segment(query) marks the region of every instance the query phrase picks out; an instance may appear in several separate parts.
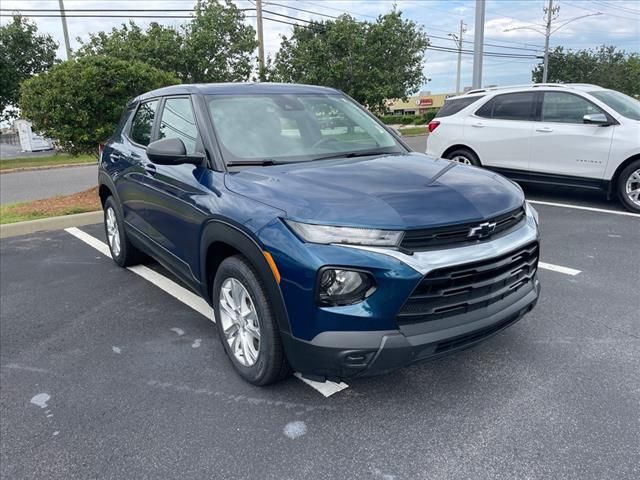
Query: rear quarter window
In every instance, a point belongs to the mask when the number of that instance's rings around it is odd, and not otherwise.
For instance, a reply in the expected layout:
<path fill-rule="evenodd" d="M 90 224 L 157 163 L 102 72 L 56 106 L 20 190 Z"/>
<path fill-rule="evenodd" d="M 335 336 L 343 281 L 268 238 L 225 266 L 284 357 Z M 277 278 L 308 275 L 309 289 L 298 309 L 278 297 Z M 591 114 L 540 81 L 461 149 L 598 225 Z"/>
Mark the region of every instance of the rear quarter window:
<path fill-rule="evenodd" d="M 474 103 L 484 96 L 473 96 L 471 97 L 465 97 L 448 100 L 446 100 L 444 105 L 438 112 L 435 118 L 440 118 L 450 116 L 455 114 L 459 112 L 468 106 Z"/>

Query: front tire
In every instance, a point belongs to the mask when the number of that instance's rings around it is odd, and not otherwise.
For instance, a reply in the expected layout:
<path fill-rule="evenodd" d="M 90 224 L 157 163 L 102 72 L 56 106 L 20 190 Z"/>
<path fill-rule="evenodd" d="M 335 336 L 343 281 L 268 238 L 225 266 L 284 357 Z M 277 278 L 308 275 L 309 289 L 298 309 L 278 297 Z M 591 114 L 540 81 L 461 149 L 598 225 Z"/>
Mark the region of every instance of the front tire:
<path fill-rule="evenodd" d="M 623 205 L 629 210 L 635 213 L 640 213 L 640 160 L 635 161 L 630 163 L 621 173 L 618 179 L 617 186 L 617 193 Z"/>
<path fill-rule="evenodd" d="M 275 316 L 262 281 L 251 265 L 243 256 L 238 255 L 227 258 L 220 264 L 214 281 L 212 295 L 217 327 L 225 352 L 236 370 L 246 381 L 255 385 L 266 385 L 280 380 L 290 375 L 290 368 L 286 359 Z"/>
<path fill-rule="evenodd" d="M 481 165 L 480 161 L 476 154 L 470 150 L 463 148 L 459 148 L 448 153 L 448 154 L 444 157 L 455 162 L 461 163 L 463 164 L 476 166 L 480 167 Z"/>
<path fill-rule="evenodd" d="M 115 200 L 111 196 L 106 199 L 104 206 L 104 224 L 107 241 L 112 258 L 120 267 L 126 267 L 140 263 L 143 258 L 143 254 L 134 246 L 130 242 L 126 235 L 124 228 L 124 223 Z"/>

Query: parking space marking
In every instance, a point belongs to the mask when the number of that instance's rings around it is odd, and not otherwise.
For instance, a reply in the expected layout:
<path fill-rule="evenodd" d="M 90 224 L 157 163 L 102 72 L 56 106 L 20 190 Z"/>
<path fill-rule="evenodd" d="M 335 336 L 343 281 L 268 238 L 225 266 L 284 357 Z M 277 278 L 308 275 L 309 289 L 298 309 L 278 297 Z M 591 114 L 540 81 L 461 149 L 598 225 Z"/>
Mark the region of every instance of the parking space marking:
<path fill-rule="evenodd" d="M 211 307 L 199 296 L 174 282 L 168 278 L 143 265 L 130 266 L 127 269 L 143 278 L 201 314 L 215 323 L 213 311 Z M 111 258 L 110 252 L 107 244 L 79 229 L 75 227 L 65 229 L 67 232 L 91 246 L 102 253 L 107 257 Z"/>
<path fill-rule="evenodd" d="M 294 375 L 305 383 L 313 388 L 322 394 L 326 397 L 328 397 L 349 387 L 343 382 L 338 383 L 330 381 L 320 382 L 304 378 L 301 374 L 296 372 Z"/>
<path fill-rule="evenodd" d="M 601 213 L 606 213 L 625 216 L 629 216 L 633 217 L 640 218 L 640 214 L 636 214 L 631 212 L 617 211 L 613 210 L 590 207 L 579 205 L 570 204 L 566 204 L 551 202 L 532 200 L 527 199 L 528 202 L 534 204 L 576 209 L 579 210 L 591 211 Z"/>
<path fill-rule="evenodd" d="M 140 276 L 215 323 L 215 319 L 213 309 L 202 298 L 161 274 L 143 265 L 130 266 L 127 269 Z M 111 259 L 111 256 L 108 245 L 100 240 L 75 227 L 66 228 L 65 231 L 94 248 Z M 326 397 L 328 397 L 348 387 L 348 385 L 342 382 L 338 384 L 334 382 L 318 382 L 303 378 L 299 373 L 295 373 L 295 376 L 319 392 Z"/>
<path fill-rule="evenodd" d="M 572 276 L 578 275 L 582 271 L 571 268 L 542 262 L 537 263 L 540 268 L 561 273 Z"/>

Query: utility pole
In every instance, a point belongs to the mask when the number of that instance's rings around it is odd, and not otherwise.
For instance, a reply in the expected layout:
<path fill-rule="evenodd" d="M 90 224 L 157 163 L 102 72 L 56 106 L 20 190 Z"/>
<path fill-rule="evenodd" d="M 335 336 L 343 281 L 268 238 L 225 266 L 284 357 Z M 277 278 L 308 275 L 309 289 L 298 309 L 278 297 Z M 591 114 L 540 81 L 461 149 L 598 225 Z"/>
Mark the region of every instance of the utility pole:
<path fill-rule="evenodd" d="M 68 29 L 67 24 L 64 6 L 63 0 L 59 0 L 59 6 L 61 15 L 62 25 L 66 51 L 67 60 L 72 60 L 72 54 L 69 39 Z"/>
<path fill-rule="evenodd" d="M 542 83 L 547 83 L 548 73 L 549 47 L 549 41 L 551 33 L 552 18 L 553 12 L 553 0 L 549 0 L 548 8 L 546 10 L 547 18 L 546 22 L 544 55 L 543 68 L 543 76 Z"/>
<path fill-rule="evenodd" d="M 482 72 L 483 54 L 484 34 L 485 12 L 485 0 L 476 0 L 475 13 L 474 42 L 474 51 L 473 70 L 472 89 L 481 88 L 482 84 Z"/>
<path fill-rule="evenodd" d="M 447 34 L 454 39 L 458 48 L 457 70 L 456 85 L 456 94 L 460 94 L 461 72 L 462 49 L 463 43 L 463 35 L 466 31 L 466 26 L 463 20 L 460 20 L 460 28 L 459 37 L 455 34 Z"/>
<path fill-rule="evenodd" d="M 262 5 L 262 0 L 256 0 L 256 8 L 257 24 L 258 46 L 259 68 L 259 78 L 261 79 L 264 72 L 265 65 L 264 50 L 263 28 Z"/>
<path fill-rule="evenodd" d="M 572 18 L 558 25 L 557 27 L 553 28 L 554 22 L 559 17 L 560 5 L 553 6 L 553 0 L 549 0 L 548 7 L 544 8 L 545 17 L 545 25 L 526 25 L 505 29 L 504 32 L 507 32 L 522 29 L 526 29 L 534 31 L 544 36 L 545 38 L 544 54 L 543 59 L 543 72 L 542 83 L 546 83 L 548 80 L 549 54 L 549 44 L 551 35 L 568 24 L 580 19 L 588 17 L 602 15 L 602 12 L 597 12 Z M 544 27 L 544 30 L 543 30 L 539 27 Z"/>

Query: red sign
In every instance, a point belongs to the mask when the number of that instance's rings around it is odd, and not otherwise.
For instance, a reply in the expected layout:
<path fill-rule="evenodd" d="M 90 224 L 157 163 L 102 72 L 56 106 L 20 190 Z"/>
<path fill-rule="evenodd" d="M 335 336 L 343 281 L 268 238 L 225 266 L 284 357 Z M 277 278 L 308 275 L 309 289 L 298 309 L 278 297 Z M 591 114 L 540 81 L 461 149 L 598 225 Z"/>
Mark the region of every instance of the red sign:
<path fill-rule="evenodd" d="M 420 98 L 418 105 L 421 106 L 432 106 L 433 104 L 433 99 L 431 98 Z"/>

